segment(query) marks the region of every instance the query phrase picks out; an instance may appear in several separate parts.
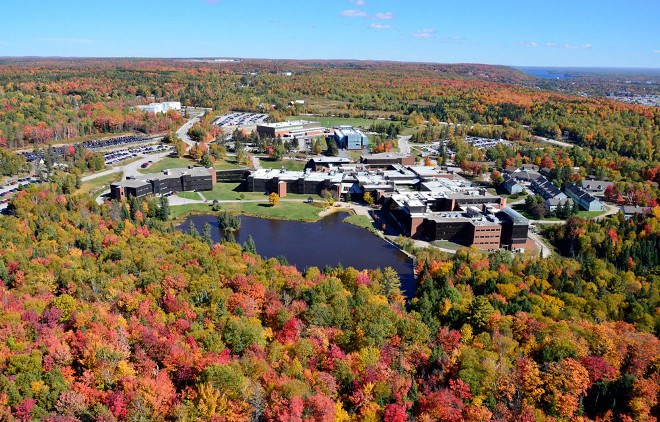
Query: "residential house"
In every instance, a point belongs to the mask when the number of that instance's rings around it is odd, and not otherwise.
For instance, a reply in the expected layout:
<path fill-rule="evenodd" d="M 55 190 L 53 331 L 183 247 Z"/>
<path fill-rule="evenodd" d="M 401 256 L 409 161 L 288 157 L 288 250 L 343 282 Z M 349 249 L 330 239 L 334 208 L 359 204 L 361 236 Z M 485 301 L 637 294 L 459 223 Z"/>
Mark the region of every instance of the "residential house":
<path fill-rule="evenodd" d="M 583 209 L 589 211 L 603 211 L 605 208 L 603 204 L 589 193 L 583 190 L 579 187 L 573 184 L 566 186 L 565 190 L 568 195 Z"/>

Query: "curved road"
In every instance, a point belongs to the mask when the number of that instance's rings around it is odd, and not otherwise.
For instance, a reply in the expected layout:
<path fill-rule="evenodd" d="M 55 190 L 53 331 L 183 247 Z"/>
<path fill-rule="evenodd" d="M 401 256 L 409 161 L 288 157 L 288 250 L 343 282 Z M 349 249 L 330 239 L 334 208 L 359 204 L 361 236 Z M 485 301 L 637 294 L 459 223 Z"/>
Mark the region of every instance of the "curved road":
<path fill-rule="evenodd" d="M 177 135 L 190 147 L 194 146 L 195 142 L 189 137 L 187 133 L 190 128 L 196 123 L 200 121 L 201 117 L 203 117 L 206 112 L 206 109 L 199 114 L 195 116 L 186 122 L 182 127 L 177 130 Z"/>

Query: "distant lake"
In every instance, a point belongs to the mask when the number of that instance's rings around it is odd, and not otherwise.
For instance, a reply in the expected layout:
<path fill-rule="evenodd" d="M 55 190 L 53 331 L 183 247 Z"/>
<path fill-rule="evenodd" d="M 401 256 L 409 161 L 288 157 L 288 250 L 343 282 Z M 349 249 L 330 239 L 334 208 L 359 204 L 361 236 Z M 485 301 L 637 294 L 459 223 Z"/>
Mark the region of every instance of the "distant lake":
<path fill-rule="evenodd" d="M 359 270 L 391 267 L 399 274 L 403 293 L 410 300 L 414 295 L 416 287 L 411 259 L 393 246 L 362 228 L 343 222 L 347 215 L 343 213 L 334 213 L 314 223 L 268 219 L 240 216 L 241 228 L 236 234 L 236 241 L 241 244 L 251 235 L 256 245 L 257 251 L 261 256 L 270 257 L 283 256 L 301 271 L 309 267 L 315 266 L 322 270 L 326 266 L 336 266 L 340 264 L 345 267 L 351 266 Z M 220 238 L 219 225 L 215 214 L 189 216 L 177 229 L 187 232 L 191 220 L 200 234 L 206 222 L 212 226 L 212 239 L 217 243 Z"/>
<path fill-rule="evenodd" d="M 564 72 L 560 69 L 546 68 L 531 68 L 523 67 L 517 69 L 527 74 L 537 77 L 545 79 L 564 79 L 571 78 L 571 76 L 561 72 Z"/>

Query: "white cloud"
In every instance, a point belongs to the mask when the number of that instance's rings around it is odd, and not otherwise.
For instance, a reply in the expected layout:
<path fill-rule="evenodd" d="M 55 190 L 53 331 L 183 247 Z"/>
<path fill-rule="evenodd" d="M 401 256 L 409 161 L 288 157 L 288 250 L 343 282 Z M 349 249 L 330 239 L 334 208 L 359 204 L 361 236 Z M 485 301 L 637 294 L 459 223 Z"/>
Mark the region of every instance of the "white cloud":
<path fill-rule="evenodd" d="M 660 54 L 660 49 L 655 49 L 657 50 L 653 50 L 653 53 L 658 54 Z"/>
<path fill-rule="evenodd" d="M 391 29 L 391 25 L 375 23 L 371 23 L 370 28 L 373 29 Z"/>
<path fill-rule="evenodd" d="M 340 16 L 345 17 L 352 17 L 350 18 L 359 17 L 366 17 L 367 13 L 363 11 L 359 10 L 351 9 L 347 9 L 349 10 L 345 10 L 340 13 Z"/>
<path fill-rule="evenodd" d="M 394 19 L 394 14 L 391 12 L 379 12 L 374 15 L 374 18 L 378 20 L 390 20 Z"/>
<path fill-rule="evenodd" d="M 588 43 L 581 46 L 583 47 L 581 48 L 586 49 L 591 49 L 592 47 L 592 45 Z"/>
<path fill-rule="evenodd" d="M 354 4 L 359 7 L 362 7 L 367 3 L 363 0 L 351 0 L 353 4 Z"/>
<path fill-rule="evenodd" d="M 547 47 L 556 47 L 559 45 L 556 43 L 552 43 L 551 42 L 543 44 Z"/>
<path fill-rule="evenodd" d="M 519 45 L 527 47 L 530 47 L 535 48 L 539 46 L 538 42 L 530 41 L 528 42 L 520 42 Z"/>
<path fill-rule="evenodd" d="M 413 37 L 420 39 L 427 39 L 434 38 L 435 36 L 435 30 L 433 29 L 422 29 L 413 33 Z"/>
<path fill-rule="evenodd" d="M 45 38 L 40 38 L 39 41 L 50 44 L 71 45 L 89 45 L 94 44 L 94 40 L 90 39 L 76 38 L 68 38 L 50 37 Z"/>

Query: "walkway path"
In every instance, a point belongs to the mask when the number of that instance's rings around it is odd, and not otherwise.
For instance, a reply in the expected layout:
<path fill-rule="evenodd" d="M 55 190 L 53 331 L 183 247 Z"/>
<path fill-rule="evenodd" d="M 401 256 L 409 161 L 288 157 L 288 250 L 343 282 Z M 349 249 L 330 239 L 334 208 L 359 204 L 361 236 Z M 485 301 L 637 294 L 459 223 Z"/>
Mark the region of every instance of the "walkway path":
<path fill-rule="evenodd" d="M 253 164 L 254 169 L 258 170 L 259 169 L 261 168 L 260 159 L 255 155 L 251 155 L 251 159 Z"/>
<path fill-rule="evenodd" d="M 550 248 L 549 247 L 545 245 L 542 238 L 537 234 L 530 231 L 528 234 L 529 238 L 530 238 L 535 241 L 541 252 L 542 257 L 545 258 L 552 256 L 552 252 Z"/>

